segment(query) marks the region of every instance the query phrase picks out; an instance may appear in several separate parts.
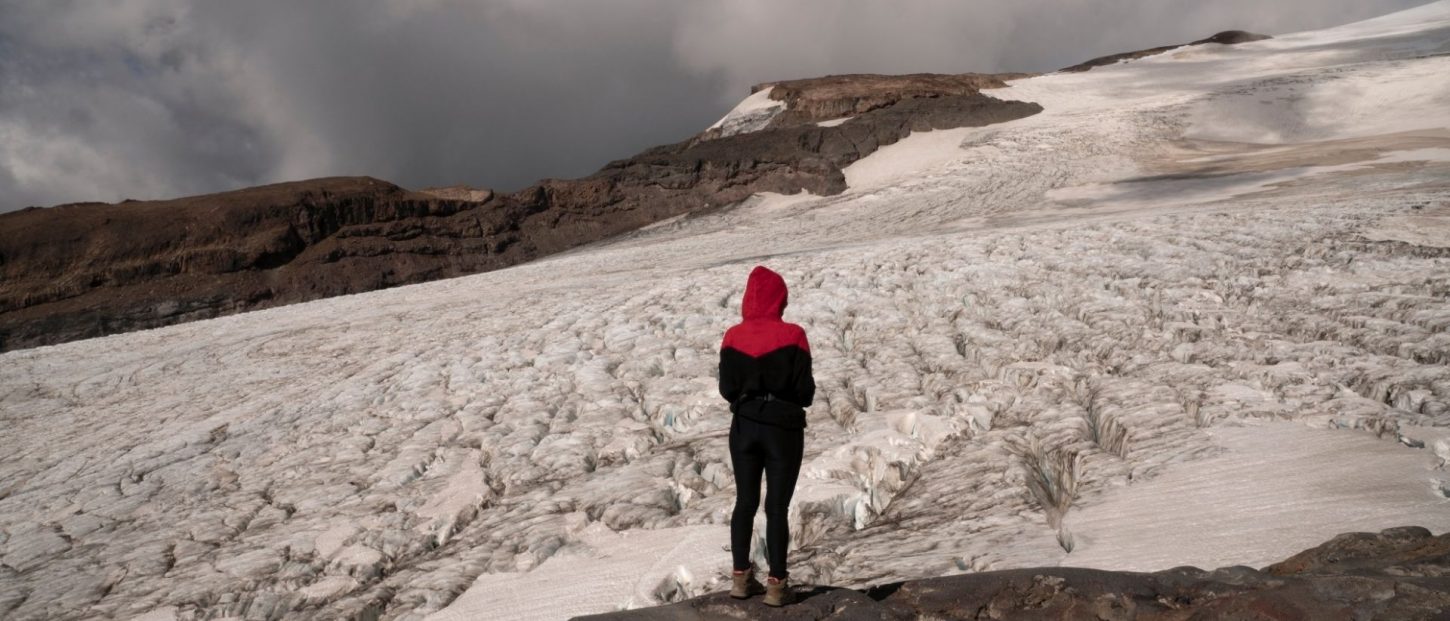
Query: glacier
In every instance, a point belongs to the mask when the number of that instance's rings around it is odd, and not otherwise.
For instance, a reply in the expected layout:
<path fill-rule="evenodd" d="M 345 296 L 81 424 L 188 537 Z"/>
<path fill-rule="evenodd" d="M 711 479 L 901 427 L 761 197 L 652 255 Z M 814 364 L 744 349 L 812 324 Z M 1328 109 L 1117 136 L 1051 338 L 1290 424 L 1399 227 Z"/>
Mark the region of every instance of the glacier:
<path fill-rule="evenodd" d="M 1183 564 L 1264 565 L 1342 532 L 1414 524 L 1444 533 L 1450 521 L 1450 80 L 1450 1 L 1365 22 L 1234 46 L 1200 45 L 1081 73 L 1022 78 L 989 95 L 1043 104 L 1044 113 L 996 126 L 917 133 L 850 166 L 842 195 L 760 195 L 727 210 L 663 222 L 622 237 L 507 270 L 0 355 L 0 618 L 219 619 L 223 618 L 552 619 L 665 602 L 724 588 L 733 491 L 725 434 L 729 415 L 714 386 L 719 336 L 736 318 L 746 273 L 759 262 L 782 273 L 795 291 L 785 317 L 806 327 L 815 352 L 818 403 L 810 409 L 805 462 L 792 509 L 793 573 L 798 581 L 850 585 L 1047 564 L 1153 571 Z M 755 101 L 721 122 L 750 132 L 772 110 Z"/>

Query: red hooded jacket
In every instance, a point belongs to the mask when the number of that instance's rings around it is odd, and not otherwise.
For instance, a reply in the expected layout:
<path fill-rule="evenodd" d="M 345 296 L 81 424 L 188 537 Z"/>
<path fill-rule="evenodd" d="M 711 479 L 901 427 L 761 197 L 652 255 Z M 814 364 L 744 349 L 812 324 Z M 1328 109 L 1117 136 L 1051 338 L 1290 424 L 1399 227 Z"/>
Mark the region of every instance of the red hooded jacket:
<path fill-rule="evenodd" d="M 758 265 L 750 274 L 742 301 L 742 321 L 726 331 L 721 347 L 719 378 L 720 394 L 730 402 L 732 413 L 761 422 L 784 427 L 801 428 L 806 426 L 804 408 L 812 403 L 815 390 L 811 367 L 810 347 L 804 330 L 800 326 L 782 321 L 782 314 L 787 304 L 788 290 L 781 275 Z"/>

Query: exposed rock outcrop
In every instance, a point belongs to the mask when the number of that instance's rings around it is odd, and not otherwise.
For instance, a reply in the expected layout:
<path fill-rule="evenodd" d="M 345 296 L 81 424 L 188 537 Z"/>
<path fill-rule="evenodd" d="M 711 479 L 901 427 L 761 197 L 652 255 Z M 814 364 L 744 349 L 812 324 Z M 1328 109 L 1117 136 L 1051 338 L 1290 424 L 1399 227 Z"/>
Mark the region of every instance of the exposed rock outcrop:
<path fill-rule="evenodd" d="M 972 95 L 986 89 L 1006 87 L 1009 80 L 1030 77 L 1035 74 L 919 74 L 897 75 L 857 74 L 835 75 L 816 78 L 764 83 L 752 87 L 752 95 L 770 88 L 769 99 L 781 102 L 783 109 L 772 117 L 764 129 L 788 128 L 852 117 L 894 105 L 904 100 Z M 701 139 L 714 139 L 729 133 L 713 128 L 702 134 Z"/>
<path fill-rule="evenodd" d="M 1083 72 L 1098 67 L 1159 54 L 1187 46 L 1213 43 L 1231 45 L 1268 39 L 1270 36 L 1234 30 L 1217 33 L 1210 37 L 1186 44 L 1164 46 L 1130 52 L 1115 54 L 1096 58 L 1062 69 L 1065 72 Z"/>
<path fill-rule="evenodd" d="M 795 124 L 713 140 L 693 139 L 648 150 L 579 180 L 548 180 L 508 196 L 470 188 L 446 188 L 414 192 L 371 178 L 318 179 L 166 201 L 78 204 L 0 214 L 0 350 L 43 345 L 501 268 L 637 229 L 665 218 L 722 207 L 763 192 L 835 194 L 846 189 L 841 168 L 917 130 L 987 125 L 1028 116 L 1042 110 L 1037 104 L 1004 101 L 960 89 L 878 105 L 840 127 Z"/>
<path fill-rule="evenodd" d="M 656 608 L 579 617 L 579 621 L 701 621 L 749 619 L 880 621 L 927 619 L 1131 619 L 1150 620 L 1237 619 L 1248 620 L 1429 619 L 1450 616 L 1450 533 L 1436 537 L 1423 528 L 1407 527 L 1372 533 L 1348 533 L 1261 571 L 1247 567 L 1230 567 L 1209 571 L 1187 567 L 1147 574 L 1072 568 L 1050 568 L 1007 570 L 894 583 L 863 590 L 823 587 L 799 589 L 805 596 L 800 604 L 773 610 L 756 599 L 740 601 L 722 592 Z"/>
<path fill-rule="evenodd" d="M 52 343 L 215 316 L 238 311 L 449 276 L 502 264 L 511 214 L 476 201 L 440 199 L 370 178 L 332 178 L 265 186 L 212 195 L 164 201 L 69 205 L 0 215 L 0 345 L 7 349 Z"/>
<path fill-rule="evenodd" d="M 486 188 L 475 188 L 463 185 L 457 185 L 444 187 L 424 188 L 417 192 L 445 200 L 460 200 L 478 202 L 486 201 L 493 196 L 493 191 Z"/>

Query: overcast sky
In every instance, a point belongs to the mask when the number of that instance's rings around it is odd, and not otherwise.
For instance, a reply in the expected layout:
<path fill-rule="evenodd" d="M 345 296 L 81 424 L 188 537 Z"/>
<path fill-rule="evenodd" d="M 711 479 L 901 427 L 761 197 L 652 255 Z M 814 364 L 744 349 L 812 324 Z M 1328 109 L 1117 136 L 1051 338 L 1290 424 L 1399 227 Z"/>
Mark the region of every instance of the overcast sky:
<path fill-rule="evenodd" d="M 413 188 L 460 183 L 514 191 L 542 177 L 579 177 L 651 145 L 679 141 L 708 126 L 760 81 L 839 73 L 1047 71 L 1100 55 L 1192 40 L 1230 28 L 1277 34 L 1350 22 L 1425 3 L 1415 0 L 495 0 L 469 2 L 445 0 L 209 0 L 0 0 L 0 210 L 77 201 L 165 198 L 317 176 L 370 175 Z"/>

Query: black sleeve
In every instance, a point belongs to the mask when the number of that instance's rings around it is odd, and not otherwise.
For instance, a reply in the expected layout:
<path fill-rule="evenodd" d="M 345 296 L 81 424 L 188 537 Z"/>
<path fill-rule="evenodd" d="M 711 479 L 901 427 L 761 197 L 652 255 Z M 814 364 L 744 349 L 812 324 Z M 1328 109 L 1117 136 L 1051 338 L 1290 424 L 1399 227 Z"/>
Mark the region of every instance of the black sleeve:
<path fill-rule="evenodd" d="M 731 360 L 735 353 L 726 349 L 722 349 L 718 373 L 719 391 L 722 397 L 733 406 L 740 396 L 743 389 L 740 365 Z"/>
<path fill-rule="evenodd" d="M 812 372 L 811 356 L 808 350 L 798 350 L 795 359 L 793 374 L 795 381 L 794 391 L 799 400 L 798 405 L 805 407 L 812 405 L 815 391 L 815 384 Z"/>

